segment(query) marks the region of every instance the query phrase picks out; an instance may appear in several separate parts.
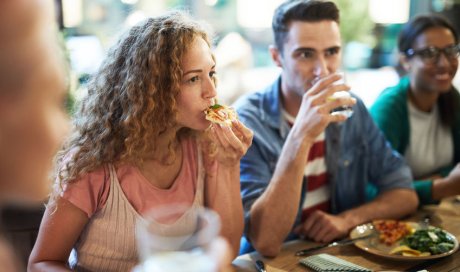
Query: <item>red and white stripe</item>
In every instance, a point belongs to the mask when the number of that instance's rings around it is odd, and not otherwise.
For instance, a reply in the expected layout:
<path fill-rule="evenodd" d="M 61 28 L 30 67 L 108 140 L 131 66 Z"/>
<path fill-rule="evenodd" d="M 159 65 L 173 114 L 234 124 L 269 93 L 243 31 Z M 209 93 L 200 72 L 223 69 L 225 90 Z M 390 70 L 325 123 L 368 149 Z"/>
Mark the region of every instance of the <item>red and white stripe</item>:
<path fill-rule="evenodd" d="M 325 133 L 323 132 L 316 138 L 314 143 L 310 149 L 304 171 L 304 178 L 306 194 L 305 200 L 302 204 L 302 222 L 315 210 L 329 211 L 330 201 L 330 188 L 327 179 L 327 171 L 325 159 Z M 285 111 L 281 113 L 291 127 L 296 119 L 291 116 Z"/>

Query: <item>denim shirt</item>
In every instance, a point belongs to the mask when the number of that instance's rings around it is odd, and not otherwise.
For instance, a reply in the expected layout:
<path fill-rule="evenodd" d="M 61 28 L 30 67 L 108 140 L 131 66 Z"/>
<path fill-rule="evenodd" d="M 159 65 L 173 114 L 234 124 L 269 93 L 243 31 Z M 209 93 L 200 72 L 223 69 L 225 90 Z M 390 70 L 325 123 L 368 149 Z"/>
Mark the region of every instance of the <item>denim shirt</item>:
<path fill-rule="evenodd" d="M 372 120 L 365 106 L 361 100 L 354 96 L 358 101 L 353 108 L 354 114 L 342 124 L 330 124 L 325 130 L 326 152 L 325 156 L 328 180 L 331 190 L 331 213 L 335 214 L 358 206 L 366 202 L 366 186 L 368 182 L 373 183 L 380 193 L 397 188 L 413 188 L 411 172 L 399 154 L 393 150 Z M 245 214 L 245 236 L 249 225 L 251 206 L 266 189 L 272 177 L 285 141 L 290 131 L 290 127 L 282 117 L 280 96 L 281 77 L 263 91 L 254 93 L 241 98 L 234 105 L 242 122 L 254 132 L 253 143 L 241 161 L 241 192 Z M 299 211 L 294 226 L 300 222 L 301 206 L 307 196 L 303 189 L 299 206 Z M 242 244 L 242 252 L 246 251 L 247 247 Z M 292 233 L 287 239 L 293 238 Z"/>

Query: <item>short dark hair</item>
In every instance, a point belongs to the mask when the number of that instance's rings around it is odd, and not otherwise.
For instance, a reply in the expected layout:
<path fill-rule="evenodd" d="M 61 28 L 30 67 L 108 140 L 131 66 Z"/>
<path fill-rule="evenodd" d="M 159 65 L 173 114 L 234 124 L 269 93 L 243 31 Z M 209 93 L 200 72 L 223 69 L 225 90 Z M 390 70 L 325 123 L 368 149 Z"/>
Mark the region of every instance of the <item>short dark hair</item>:
<path fill-rule="evenodd" d="M 458 35 L 453 25 L 445 18 L 439 15 L 433 14 L 428 15 L 420 15 L 413 18 L 412 20 L 405 24 L 399 34 L 398 41 L 398 48 L 401 53 L 406 53 L 408 49 L 411 49 L 416 38 L 428 29 L 435 27 L 440 27 L 448 29 L 451 31 L 455 39 L 455 42 L 458 43 Z"/>
<path fill-rule="evenodd" d="M 406 54 L 407 50 L 412 48 L 416 38 L 427 30 L 434 27 L 442 27 L 450 30 L 454 37 L 456 45 L 458 42 L 458 34 L 454 26 L 445 18 L 439 15 L 433 14 L 427 15 L 420 15 L 412 19 L 412 20 L 405 24 L 399 34 L 398 41 L 398 48 L 401 53 Z M 448 92 L 440 95 L 437 102 L 440 113 L 440 118 L 443 125 L 450 127 L 452 127 L 455 121 L 458 117 L 456 113 L 460 107 L 458 99 L 458 92 L 453 88 Z"/>
<path fill-rule="evenodd" d="M 324 20 L 332 20 L 339 23 L 339 11 L 335 3 L 329 1 L 313 0 L 288 0 L 283 3 L 275 10 L 272 22 L 272 27 L 276 46 L 281 53 L 289 28 L 291 21 L 317 22 Z"/>

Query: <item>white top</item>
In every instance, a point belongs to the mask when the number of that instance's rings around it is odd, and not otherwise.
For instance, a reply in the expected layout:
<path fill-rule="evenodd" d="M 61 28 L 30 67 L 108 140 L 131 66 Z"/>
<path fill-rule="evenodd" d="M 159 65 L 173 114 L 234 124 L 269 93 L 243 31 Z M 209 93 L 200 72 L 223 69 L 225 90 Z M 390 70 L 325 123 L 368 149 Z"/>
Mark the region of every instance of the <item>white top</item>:
<path fill-rule="evenodd" d="M 450 128 L 442 125 L 437 103 L 430 113 L 418 110 L 410 101 L 408 101 L 410 133 L 409 145 L 405 152 L 404 156 L 413 173 L 415 179 L 424 178 L 434 173 L 443 167 L 452 163 L 453 157 L 453 141 Z"/>

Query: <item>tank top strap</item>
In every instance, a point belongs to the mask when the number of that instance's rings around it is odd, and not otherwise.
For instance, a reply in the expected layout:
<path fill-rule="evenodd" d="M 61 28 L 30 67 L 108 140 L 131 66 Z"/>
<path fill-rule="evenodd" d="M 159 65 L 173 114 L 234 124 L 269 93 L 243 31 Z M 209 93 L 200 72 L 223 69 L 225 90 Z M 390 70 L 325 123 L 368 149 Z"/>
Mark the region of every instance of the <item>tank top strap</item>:
<path fill-rule="evenodd" d="M 115 166 L 112 164 L 108 164 L 110 179 L 110 191 L 114 193 L 113 194 L 109 192 L 109 199 L 110 197 L 114 197 L 116 196 L 120 198 L 125 202 L 127 207 L 126 208 L 130 210 L 136 217 L 136 218 L 140 218 L 142 217 L 135 209 L 127 198 L 123 191 L 120 183 L 118 179 Z"/>
<path fill-rule="evenodd" d="M 204 166 L 202 150 L 199 141 L 195 140 L 197 144 L 196 143 L 197 157 L 197 187 L 193 204 L 193 206 L 197 205 L 199 206 L 203 206 L 204 204 L 204 188 L 205 178 L 206 174 Z"/>
<path fill-rule="evenodd" d="M 109 272 L 122 271 L 129 271 L 135 266 L 138 261 L 135 233 L 136 222 L 140 216 L 127 199 L 118 180 L 115 168 L 111 163 L 104 166 L 110 180 L 108 197 L 105 204 L 99 211 L 94 214 L 86 225 L 74 247 L 69 262 L 70 266 L 76 271 L 105 271 Z"/>
<path fill-rule="evenodd" d="M 110 184 L 111 189 L 115 184 L 117 180 L 116 174 L 116 170 L 113 164 L 108 164 L 107 166 L 109 174 Z"/>

